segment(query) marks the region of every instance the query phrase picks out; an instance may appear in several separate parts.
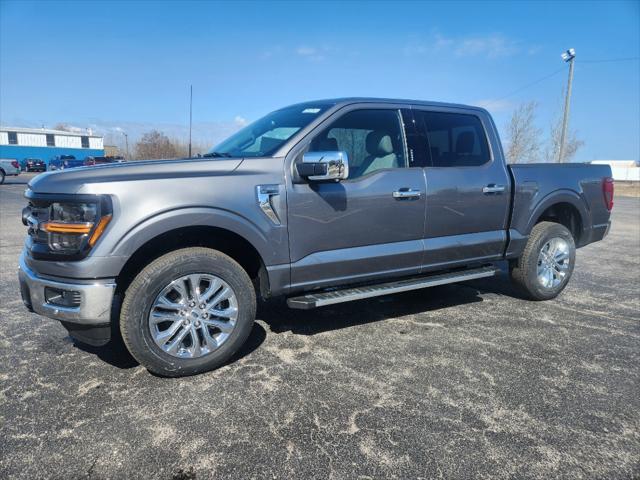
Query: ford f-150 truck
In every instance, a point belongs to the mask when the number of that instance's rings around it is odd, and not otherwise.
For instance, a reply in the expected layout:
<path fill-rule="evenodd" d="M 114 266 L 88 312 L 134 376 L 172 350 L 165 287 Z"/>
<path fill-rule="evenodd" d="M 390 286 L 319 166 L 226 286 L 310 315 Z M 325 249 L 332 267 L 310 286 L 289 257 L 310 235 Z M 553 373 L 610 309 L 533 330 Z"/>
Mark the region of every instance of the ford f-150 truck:
<path fill-rule="evenodd" d="M 164 161 L 134 162 L 46 173 L 31 180 L 25 194 L 29 204 L 22 213 L 28 232 L 18 272 L 24 304 L 35 312 L 61 321 L 74 339 L 97 346 L 108 342 L 116 325 L 130 353 L 150 371 L 167 376 L 189 375 L 215 368 L 227 362 L 248 337 L 254 321 L 257 297 L 286 296 L 289 307 L 304 309 L 496 275 L 498 262 L 508 261 L 512 279 L 525 296 L 534 300 L 553 299 L 565 288 L 575 266 L 575 249 L 602 239 L 608 232 L 613 201 L 613 184 L 609 165 L 545 164 L 507 165 L 495 126 L 487 111 L 476 107 L 418 101 L 352 98 L 304 103 L 277 110 L 234 134 L 201 158 Z"/>

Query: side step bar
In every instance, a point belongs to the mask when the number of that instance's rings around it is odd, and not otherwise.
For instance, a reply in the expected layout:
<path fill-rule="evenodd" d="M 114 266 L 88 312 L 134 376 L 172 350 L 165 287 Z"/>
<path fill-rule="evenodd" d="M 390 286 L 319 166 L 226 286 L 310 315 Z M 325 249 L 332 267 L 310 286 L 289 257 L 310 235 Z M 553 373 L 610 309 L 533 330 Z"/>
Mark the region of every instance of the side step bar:
<path fill-rule="evenodd" d="M 323 292 L 312 293 L 287 299 L 288 307 L 296 309 L 309 309 L 334 304 L 403 292 L 446 284 L 494 276 L 500 269 L 493 266 L 479 268 L 402 280 L 387 283 Z"/>

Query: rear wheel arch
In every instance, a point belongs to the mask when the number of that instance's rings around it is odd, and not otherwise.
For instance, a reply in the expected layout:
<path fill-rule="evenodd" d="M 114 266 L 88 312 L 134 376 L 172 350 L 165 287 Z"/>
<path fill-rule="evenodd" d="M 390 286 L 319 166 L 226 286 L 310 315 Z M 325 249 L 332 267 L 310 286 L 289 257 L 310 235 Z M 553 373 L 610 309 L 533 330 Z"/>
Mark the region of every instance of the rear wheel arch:
<path fill-rule="evenodd" d="M 581 239 L 586 228 L 590 227 L 588 211 L 584 201 L 579 195 L 571 191 L 564 191 L 560 192 L 555 192 L 549 195 L 542 201 L 538 205 L 535 209 L 528 226 L 528 234 L 530 234 L 535 226 L 542 222 L 549 222 L 558 223 L 565 226 L 571 233 L 577 246 L 581 246 Z"/>

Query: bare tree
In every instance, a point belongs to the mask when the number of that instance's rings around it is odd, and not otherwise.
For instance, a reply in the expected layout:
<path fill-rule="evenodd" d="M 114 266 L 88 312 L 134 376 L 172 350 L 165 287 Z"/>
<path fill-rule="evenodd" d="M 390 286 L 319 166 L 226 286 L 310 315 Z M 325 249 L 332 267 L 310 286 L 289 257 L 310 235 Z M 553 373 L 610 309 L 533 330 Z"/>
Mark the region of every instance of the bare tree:
<path fill-rule="evenodd" d="M 135 155 L 137 159 L 169 159 L 179 157 L 179 153 L 176 147 L 165 134 L 156 130 L 152 130 L 152 131 L 145 133 L 135 145 Z"/>
<path fill-rule="evenodd" d="M 537 107 L 537 103 L 533 101 L 520 105 L 513 113 L 509 122 L 506 127 L 508 147 L 506 154 L 508 163 L 529 163 L 538 161 L 541 144 L 541 130 L 535 126 L 535 119 Z"/>
<path fill-rule="evenodd" d="M 560 151 L 560 146 L 562 130 L 562 117 L 558 116 L 552 124 L 550 130 L 550 135 L 549 140 L 545 149 L 545 160 L 548 162 L 569 162 L 576 154 L 579 149 L 584 145 L 584 141 L 578 139 L 576 131 L 569 129 L 566 136 L 563 159 L 559 159 Z"/>
<path fill-rule="evenodd" d="M 179 158 L 184 158 L 188 157 L 188 142 L 175 138 L 171 140 L 176 148 L 177 154 Z M 192 157 L 196 157 L 205 153 L 209 150 L 210 146 L 199 142 L 192 142 Z"/>
<path fill-rule="evenodd" d="M 57 130 L 71 132 L 72 130 L 67 124 L 63 123 L 58 123 L 52 128 L 55 130 Z"/>

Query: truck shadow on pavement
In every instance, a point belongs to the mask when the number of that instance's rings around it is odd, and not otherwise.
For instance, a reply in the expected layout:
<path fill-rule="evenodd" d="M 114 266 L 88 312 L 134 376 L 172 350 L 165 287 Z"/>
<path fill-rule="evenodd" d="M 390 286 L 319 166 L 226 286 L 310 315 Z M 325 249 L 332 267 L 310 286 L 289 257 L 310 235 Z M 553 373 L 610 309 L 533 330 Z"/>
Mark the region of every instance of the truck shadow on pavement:
<path fill-rule="evenodd" d="M 510 284 L 508 276 L 503 273 L 495 277 L 458 284 L 446 285 L 386 296 L 345 303 L 309 310 L 293 310 L 288 308 L 284 301 L 273 301 L 260 304 L 257 317 L 268 325 L 271 332 L 278 334 L 289 331 L 296 334 L 311 335 L 394 318 L 424 313 L 483 301 L 482 295 L 487 293 L 517 298 L 518 296 Z"/>
<path fill-rule="evenodd" d="M 107 345 L 100 347 L 96 347 L 77 342 L 73 342 L 76 348 L 88 353 L 95 355 L 101 360 L 120 369 L 132 369 L 140 364 L 131 356 L 118 332 L 112 332 L 112 336 L 111 340 Z M 233 356 L 226 364 L 230 364 L 250 354 L 260 346 L 264 341 L 266 337 L 266 332 L 262 325 L 255 323 L 249 336 L 244 344 Z"/>
<path fill-rule="evenodd" d="M 271 332 L 277 334 L 287 332 L 303 335 L 311 335 L 401 317 L 429 312 L 483 301 L 482 295 L 486 293 L 517 297 L 507 277 L 504 273 L 495 277 L 458 284 L 446 285 L 399 294 L 340 304 L 312 310 L 290 310 L 282 298 L 259 303 L 257 315 L 257 319 L 265 322 Z M 120 369 L 130 369 L 139 365 L 126 348 L 117 328 L 112 331 L 112 339 L 106 346 L 96 347 L 74 342 L 75 347 L 85 352 L 95 355 L 103 361 Z M 250 354 L 262 345 L 268 334 L 260 322 L 256 322 L 245 344 L 226 364 L 230 364 Z"/>

